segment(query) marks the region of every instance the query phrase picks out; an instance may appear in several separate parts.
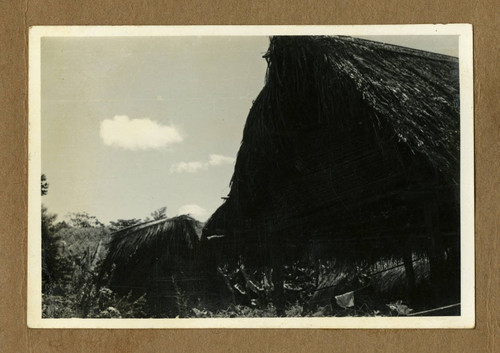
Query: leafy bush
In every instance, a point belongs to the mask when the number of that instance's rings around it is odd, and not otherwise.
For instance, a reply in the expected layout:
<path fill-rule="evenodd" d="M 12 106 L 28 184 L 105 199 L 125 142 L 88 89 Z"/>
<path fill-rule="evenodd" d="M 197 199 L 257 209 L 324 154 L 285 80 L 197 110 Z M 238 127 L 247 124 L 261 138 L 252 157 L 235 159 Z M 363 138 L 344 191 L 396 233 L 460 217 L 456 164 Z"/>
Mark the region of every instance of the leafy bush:
<path fill-rule="evenodd" d="M 44 277 L 42 301 L 42 317 L 59 318 L 84 318 L 88 317 L 101 318 L 122 318 L 145 317 L 144 309 L 146 304 L 144 297 L 132 300 L 131 296 L 118 296 L 105 286 L 98 288 L 99 269 L 106 252 L 107 244 L 109 240 L 109 231 L 104 228 L 85 227 L 81 228 L 68 227 L 58 231 L 54 234 L 50 234 L 50 244 L 54 250 L 50 252 L 46 252 L 44 256 L 49 264 L 51 264 L 49 275 Z"/>

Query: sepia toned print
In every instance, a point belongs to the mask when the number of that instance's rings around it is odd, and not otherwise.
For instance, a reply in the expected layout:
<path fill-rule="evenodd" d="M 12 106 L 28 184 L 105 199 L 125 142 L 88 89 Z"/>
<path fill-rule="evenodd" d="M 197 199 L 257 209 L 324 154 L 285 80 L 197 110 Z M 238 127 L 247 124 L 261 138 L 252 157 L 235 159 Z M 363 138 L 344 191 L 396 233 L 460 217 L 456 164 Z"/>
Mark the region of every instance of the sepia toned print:
<path fill-rule="evenodd" d="M 164 327 L 280 327 L 421 328 L 474 327 L 473 224 L 472 65 L 471 31 L 468 25 L 433 26 L 252 27 L 36 27 L 30 37 L 30 188 L 28 320 L 31 327 L 159 328 Z"/>

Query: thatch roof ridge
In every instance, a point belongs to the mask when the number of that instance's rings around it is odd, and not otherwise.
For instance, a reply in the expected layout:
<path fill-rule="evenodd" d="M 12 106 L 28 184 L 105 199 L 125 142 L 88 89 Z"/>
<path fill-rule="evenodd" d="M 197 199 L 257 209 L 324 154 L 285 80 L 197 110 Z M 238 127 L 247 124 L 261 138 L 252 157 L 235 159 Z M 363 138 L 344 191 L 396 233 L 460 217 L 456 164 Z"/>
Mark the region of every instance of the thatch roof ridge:
<path fill-rule="evenodd" d="M 164 222 L 170 219 L 171 218 L 162 218 L 164 219 L 154 220 L 149 220 L 141 222 L 131 225 L 118 229 L 110 233 L 113 235 L 119 233 L 126 232 L 134 228 L 141 229 L 141 228 L 155 224 Z"/>
<path fill-rule="evenodd" d="M 180 216 L 176 216 L 167 218 L 163 218 L 156 220 L 149 220 L 141 222 L 121 228 L 114 231 L 109 234 L 113 235 L 117 233 L 128 232 L 133 229 L 135 230 L 139 230 L 143 228 L 166 222 L 170 222 L 175 220 L 179 220 L 183 219 L 188 220 L 193 220 L 197 222 L 202 223 L 189 215 L 178 215 Z"/>

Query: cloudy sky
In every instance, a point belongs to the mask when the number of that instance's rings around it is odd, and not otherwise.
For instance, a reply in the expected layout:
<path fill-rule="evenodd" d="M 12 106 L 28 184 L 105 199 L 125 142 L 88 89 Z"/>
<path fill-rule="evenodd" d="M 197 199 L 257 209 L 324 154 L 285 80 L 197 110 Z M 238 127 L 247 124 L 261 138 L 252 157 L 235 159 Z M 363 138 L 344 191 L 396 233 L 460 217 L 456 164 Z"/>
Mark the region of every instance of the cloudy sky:
<path fill-rule="evenodd" d="M 222 202 L 221 197 L 226 197 L 246 118 L 253 101 L 263 86 L 266 64 L 262 57 L 268 46 L 268 37 L 98 37 L 88 38 L 53 37 L 42 39 L 42 172 L 46 174 L 50 185 L 48 195 L 43 197 L 43 203 L 62 220 L 70 212 L 87 212 L 105 223 L 121 218 L 144 218 L 156 209 L 167 205 L 167 216 L 189 213 L 204 222 Z M 371 39 L 457 56 L 456 37 L 379 37 Z"/>

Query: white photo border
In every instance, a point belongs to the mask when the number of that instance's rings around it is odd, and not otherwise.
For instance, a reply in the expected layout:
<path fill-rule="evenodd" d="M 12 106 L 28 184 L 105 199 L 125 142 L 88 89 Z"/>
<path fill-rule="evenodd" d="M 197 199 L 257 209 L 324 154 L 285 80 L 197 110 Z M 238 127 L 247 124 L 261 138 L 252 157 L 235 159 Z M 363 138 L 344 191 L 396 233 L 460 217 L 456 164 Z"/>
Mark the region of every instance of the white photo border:
<path fill-rule="evenodd" d="M 474 135 L 473 86 L 473 55 L 472 24 L 442 24 L 438 25 L 374 25 L 330 26 L 33 26 L 29 32 L 29 86 L 28 179 L 28 254 L 27 315 L 28 327 L 33 328 L 158 329 L 165 328 L 289 328 L 376 329 L 473 328 L 475 324 L 474 214 Z M 358 36 L 379 35 L 421 36 L 446 35 L 458 36 L 459 49 L 461 137 L 460 177 L 461 199 L 461 316 L 411 317 L 357 317 L 289 318 L 232 318 L 214 319 L 210 318 L 168 319 L 94 319 L 74 318 L 68 319 L 42 318 L 41 255 L 41 198 L 40 189 L 41 161 L 41 38 L 46 37 L 140 37 L 169 36 L 268 36 L 273 35 L 341 35 Z"/>

